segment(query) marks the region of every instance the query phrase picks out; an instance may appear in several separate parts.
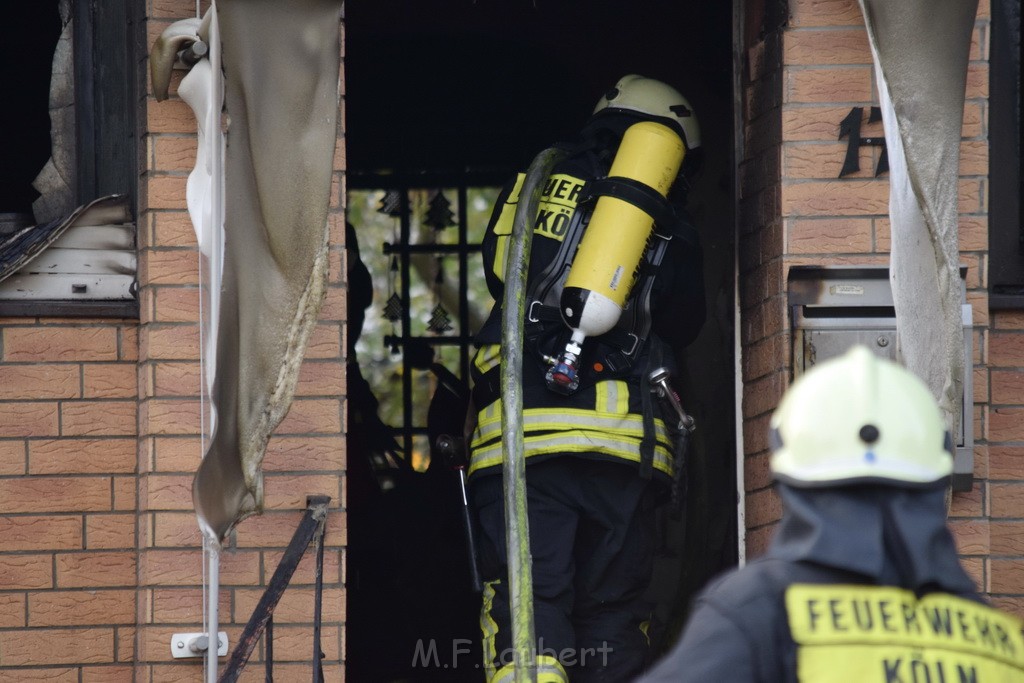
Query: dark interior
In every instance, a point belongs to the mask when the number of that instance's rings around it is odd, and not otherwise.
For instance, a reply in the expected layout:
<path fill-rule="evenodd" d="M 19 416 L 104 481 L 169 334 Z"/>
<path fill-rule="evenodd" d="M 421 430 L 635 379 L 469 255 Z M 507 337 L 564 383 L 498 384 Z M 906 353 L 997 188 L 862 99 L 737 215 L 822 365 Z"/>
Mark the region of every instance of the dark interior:
<path fill-rule="evenodd" d="M 655 650 L 664 651 L 679 630 L 694 592 L 716 573 L 736 563 L 735 383 L 733 349 L 734 331 L 733 63 L 731 3 L 723 2 L 672 1 L 575 3 L 547 0 L 506 3 L 441 0 L 381 0 L 345 4 L 345 90 L 347 167 L 352 185 L 371 186 L 361 179 L 376 174 L 459 173 L 492 178 L 523 169 L 541 148 L 577 130 L 588 117 L 599 97 L 623 75 L 636 73 L 671 83 L 691 101 L 701 124 L 705 166 L 690 192 L 690 205 L 704 248 L 708 317 L 700 337 L 689 348 L 676 350 L 685 373 L 679 378 L 685 403 L 698 422 L 687 464 L 689 491 L 684 519 L 665 519 L 664 550 L 651 595 L 658 603 L 657 616 L 665 624 Z M 348 612 L 346 669 L 366 680 L 439 680 L 437 670 L 373 671 L 373 661 L 389 657 L 406 661 L 409 653 L 357 635 L 392 628 L 395 619 L 417 619 L 409 597 L 393 614 Z M 445 680 L 476 680 L 481 671 L 447 671 Z M 477 637 L 475 621 L 456 637 Z M 361 250 L 381 248 L 360 240 Z"/>

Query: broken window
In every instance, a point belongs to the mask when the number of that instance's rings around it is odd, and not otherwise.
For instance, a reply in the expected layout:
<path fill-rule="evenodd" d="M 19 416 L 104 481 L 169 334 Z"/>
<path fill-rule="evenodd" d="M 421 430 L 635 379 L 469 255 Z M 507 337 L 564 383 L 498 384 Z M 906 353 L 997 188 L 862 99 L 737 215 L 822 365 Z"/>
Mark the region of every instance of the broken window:
<path fill-rule="evenodd" d="M 0 179 L 0 315 L 75 315 L 129 317 L 138 316 L 135 277 L 135 205 L 138 179 L 136 130 L 138 65 L 134 59 L 142 10 L 137 0 L 105 0 L 102 4 L 75 0 L 44 0 L 34 3 L 14 3 L 2 25 L 4 44 L 12 47 L 0 54 L 3 90 L 9 97 L 0 119 L 5 135 L 5 161 Z"/>

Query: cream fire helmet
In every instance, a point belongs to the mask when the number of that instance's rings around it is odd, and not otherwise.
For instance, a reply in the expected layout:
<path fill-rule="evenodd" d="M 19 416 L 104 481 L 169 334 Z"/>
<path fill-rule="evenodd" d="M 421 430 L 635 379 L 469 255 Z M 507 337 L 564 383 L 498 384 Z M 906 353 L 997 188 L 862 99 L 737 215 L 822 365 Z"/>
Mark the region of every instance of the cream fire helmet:
<path fill-rule="evenodd" d="M 865 346 L 856 346 L 842 356 L 821 363 L 799 378 L 786 393 L 770 422 L 773 454 L 769 463 L 775 478 L 790 485 L 804 488 L 831 487 L 864 482 L 907 487 L 927 486 L 943 480 L 951 474 L 953 466 L 952 443 L 936 402 L 922 381 L 898 364 L 875 356 Z"/>
<path fill-rule="evenodd" d="M 640 113 L 653 120 L 657 120 L 668 124 L 679 133 L 685 143 L 687 152 L 695 150 L 701 146 L 700 128 L 695 114 L 687 99 L 672 87 L 660 81 L 633 74 L 622 77 L 599 101 L 593 114 L 606 110 L 626 110 Z"/>

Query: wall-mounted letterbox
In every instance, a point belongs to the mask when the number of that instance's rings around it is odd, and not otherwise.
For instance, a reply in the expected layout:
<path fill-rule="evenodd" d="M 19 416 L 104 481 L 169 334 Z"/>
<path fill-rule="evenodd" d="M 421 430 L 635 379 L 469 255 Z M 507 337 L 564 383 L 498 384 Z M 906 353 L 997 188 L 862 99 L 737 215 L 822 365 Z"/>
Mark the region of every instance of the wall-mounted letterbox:
<path fill-rule="evenodd" d="M 841 354 L 856 344 L 862 344 L 881 357 L 897 360 L 895 311 L 887 267 L 808 267 L 791 267 L 787 285 L 793 335 L 793 372 L 796 377 L 817 363 Z M 965 360 L 963 410 L 958 431 L 954 439 L 956 446 L 952 486 L 955 491 L 969 491 L 973 484 L 973 406 L 972 371 L 973 363 L 972 308 L 963 299 L 961 304 Z M 965 277 L 966 269 L 961 267 L 961 278 Z"/>

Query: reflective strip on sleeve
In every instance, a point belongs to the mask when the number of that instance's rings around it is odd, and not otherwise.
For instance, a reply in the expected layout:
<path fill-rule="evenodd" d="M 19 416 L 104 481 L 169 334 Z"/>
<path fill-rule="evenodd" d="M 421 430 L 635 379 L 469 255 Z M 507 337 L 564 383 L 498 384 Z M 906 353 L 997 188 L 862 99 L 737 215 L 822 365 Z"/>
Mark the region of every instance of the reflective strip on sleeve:
<path fill-rule="evenodd" d="M 497 344 L 488 344 L 480 347 L 474 357 L 473 362 L 475 368 L 481 375 L 484 374 L 500 364 L 501 345 Z"/>
<path fill-rule="evenodd" d="M 496 637 L 499 629 L 498 625 L 491 615 L 491 611 L 495 594 L 495 585 L 500 583 L 500 579 L 484 583 L 480 621 L 480 626 L 482 634 L 482 653 L 486 677 L 488 681 L 495 680 L 497 654 L 496 649 Z"/>

